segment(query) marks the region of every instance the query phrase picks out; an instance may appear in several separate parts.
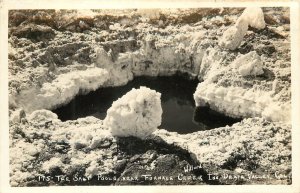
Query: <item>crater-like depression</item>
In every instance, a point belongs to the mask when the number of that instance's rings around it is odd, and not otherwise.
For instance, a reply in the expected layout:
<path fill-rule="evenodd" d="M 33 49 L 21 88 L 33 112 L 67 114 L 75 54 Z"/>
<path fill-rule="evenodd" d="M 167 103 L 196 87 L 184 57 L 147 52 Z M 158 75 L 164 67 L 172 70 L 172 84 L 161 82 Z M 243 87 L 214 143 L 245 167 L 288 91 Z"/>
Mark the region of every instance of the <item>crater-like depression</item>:
<path fill-rule="evenodd" d="M 162 123 L 160 127 L 169 131 L 177 132 L 183 134 L 190 133 L 201 130 L 206 130 L 233 124 L 241 120 L 228 117 L 211 109 L 208 107 L 196 107 L 193 97 L 195 91 L 198 83 L 198 79 L 190 79 L 180 75 L 176 75 L 172 76 L 164 76 L 154 77 L 144 76 L 136 77 L 123 86 L 100 88 L 85 95 L 79 95 L 67 104 L 58 108 L 53 110 L 62 121 L 79 119 L 80 117 L 93 116 L 103 120 L 106 116 L 106 113 L 108 109 L 114 101 L 121 97 L 133 88 L 138 88 L 141 86 L 145 86 L 161 93 L 161 99 L 163 112 L 162 117 Z"/>

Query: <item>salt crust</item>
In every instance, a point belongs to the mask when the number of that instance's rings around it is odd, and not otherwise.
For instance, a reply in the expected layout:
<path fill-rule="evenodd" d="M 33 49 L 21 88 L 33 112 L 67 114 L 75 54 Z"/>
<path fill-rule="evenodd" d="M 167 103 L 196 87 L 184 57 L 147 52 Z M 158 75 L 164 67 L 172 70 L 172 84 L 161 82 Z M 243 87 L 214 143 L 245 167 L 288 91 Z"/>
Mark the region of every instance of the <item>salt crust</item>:
<path fill-rule="evenodd" d="M 248 53 L 239 57 L 232 63 L 233 67 L 237 68 L 239 73 L 243 76 L 245 76 L 254 75 L 254 76 L 263 74 L 264 72 L 262 67 L 263 65 L 260 56 L 254 51 L 252 51 Z"/>
<path fill-rule="evenodd" d="M 30 112 L 39 109 L 51 109 L 59 105 L 65 104 L 71 100 L 75 96 L 80 92 L 85 92 L 95 90 L 105 82 L 108 78 L 108 74 L 107 70 L 98 68 L 89 69 L 80 71 L 73 71 L 65 74 L 61 74 L 55 79 L 51 82 L 44 83 L 40 89 L 34 88 L 29 90 L 26 90 L 21 93 L 19 98 L 16 98 L 14 102 L 20 105 L 25 111 Z"/>
<path fill-rule="evenodd" d="M 273 92 L 260 91 L 255 89 L 245 89 L 237 87 L 223 87 L 218 85 L 214 83 L 203 82 L 198 85 L 195 93 L 194 94 L 194 98 L 196 102 L 196 106 L 204 106 L 209 104 L 211 108 L 228 115 L 232 117 L 262 117 L 268 120 L 273 121 L 279 121 L 290 122 L 290 115 L 291 107 L 289 102 L 283 103 L 275 100 L 273 96 Z"/>

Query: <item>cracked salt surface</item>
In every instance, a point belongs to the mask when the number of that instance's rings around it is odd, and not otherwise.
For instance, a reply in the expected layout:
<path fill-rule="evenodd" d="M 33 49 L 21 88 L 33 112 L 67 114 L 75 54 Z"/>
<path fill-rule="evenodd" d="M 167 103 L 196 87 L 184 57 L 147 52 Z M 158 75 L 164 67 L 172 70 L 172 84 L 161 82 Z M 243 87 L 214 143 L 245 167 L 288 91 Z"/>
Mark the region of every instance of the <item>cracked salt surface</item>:
<path fill-rule="evenodd" d="M 105 119 L 107 109 L 111 106 L 113 102 L 122 96 L 133 88 L 138 88 L 141 86 L 145 86 L 162 93 L 161 99 L 163 112 L 162 117 L 162 122 L 159 128 L 163 128 L 169 131 L 173 131 L 184 134 L 185 133 L 189 133 L 201 130 L 205 130 L 224 126 L 231 125 L 236 122 L 240 121 L 240 119 L 235 119 L 225 116 L 206 107 L 195 107 L 193 96 L 193 94 L 197 86 L 198 82 L 197 80 L 191 80 L 179 75 L 168 77 L 149 77 L 145 76 L 137 77 L 123 86 L 103 88 L 97 90 L 86 95 L 78 95 L 68 104 L 54 110 L 54 111 L 62 121 L 78 119 L 79 117 L 94 116 L 100 119 Z"/>

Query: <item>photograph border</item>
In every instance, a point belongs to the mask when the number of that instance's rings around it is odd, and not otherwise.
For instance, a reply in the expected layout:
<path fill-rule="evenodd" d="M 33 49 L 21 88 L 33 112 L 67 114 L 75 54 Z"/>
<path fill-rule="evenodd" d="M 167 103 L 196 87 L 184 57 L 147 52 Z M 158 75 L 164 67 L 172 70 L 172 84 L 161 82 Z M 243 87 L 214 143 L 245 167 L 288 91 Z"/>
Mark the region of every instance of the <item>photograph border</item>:
<path fill-rule="evenodd" d="M 97 192 L 101 191 L 110 192 L 120 191 L 125 192 L 185 192 L 220 192 L 224 193 L 229 192 L 270 192 L 274 193 L 281 192 L 292 193 L 300 192 L 300 121 L 299 117 L 300 113 L 300 63 L 300 40 L 299 36 L 300 32 L 300 16 L 299 14 L 300 6 L 300 1 L 276 1 L 272 0 L 266 1 L 237 1 L 233 0 L 227 1 L 183 1 L 185 0 L 170 1 L 166 0 L 160 1 L 117 0 L 108 2 L 103 0 L 98 1 L 96 0 L 87 1 L 79 0 L 64 0 L 63 2 L 58 0 L 8 0 L 0 2 L 1 15 L 0 22 L 1 51 L 0 78 L 0 126 L 1 130 L 0 149 L 1 158 L 0 171 L 0 193 L 21 192 L 58 192 Z M 14 9 L 115 9 L 138 8 L 185 8 L 208 7 L 255 7 L 259 6 L 278 7 L 286 6 L 290 7 L 291 47 L 291 76 L 292 98 L 291 100 L 292 106 L 292 185 L 185 185 L 143 186 L 138 185 L 124 186 L 71 186 L 29 187 L 10 187 L 9 182 L 9 137 L 8 94 L 8 11 Z"/>

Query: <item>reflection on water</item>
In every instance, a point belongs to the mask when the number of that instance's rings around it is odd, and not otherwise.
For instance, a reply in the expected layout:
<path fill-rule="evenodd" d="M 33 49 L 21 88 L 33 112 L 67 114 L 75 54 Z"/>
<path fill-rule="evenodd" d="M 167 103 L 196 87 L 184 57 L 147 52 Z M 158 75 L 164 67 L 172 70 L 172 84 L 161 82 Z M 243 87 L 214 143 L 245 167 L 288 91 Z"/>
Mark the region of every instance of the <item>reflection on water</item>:
<path fill-rule="evenodd" d="M 162 94 L 161 98 L 163 111 L 161 128 L 180 133 L 189 133 L 201 130 L 205 130 L 223 126 L 230 125 L 239 120 L 229 118 L 208 108 L 195 108 L 193 97 L 193 94 L 196 88 L 198 81 L 196 80 L 190 80 L 181 76 L 175 75 L 177 76 L 165 77 L 137 77 L 126 85 L 117 87 L 101 88 L 93 92 L 91 92 L 86 95 L 77 95 L 70 103 L 53 111 L 58 115 L 61 120 L 73 120 L 81 117 L 94 116 L 101 119 L 105 118 L 107 109 L 111 106 L 113 102 L 122 96 L 133 88 L 138 88 L 141 86 L 145 86 L 155 90 Z"/>

